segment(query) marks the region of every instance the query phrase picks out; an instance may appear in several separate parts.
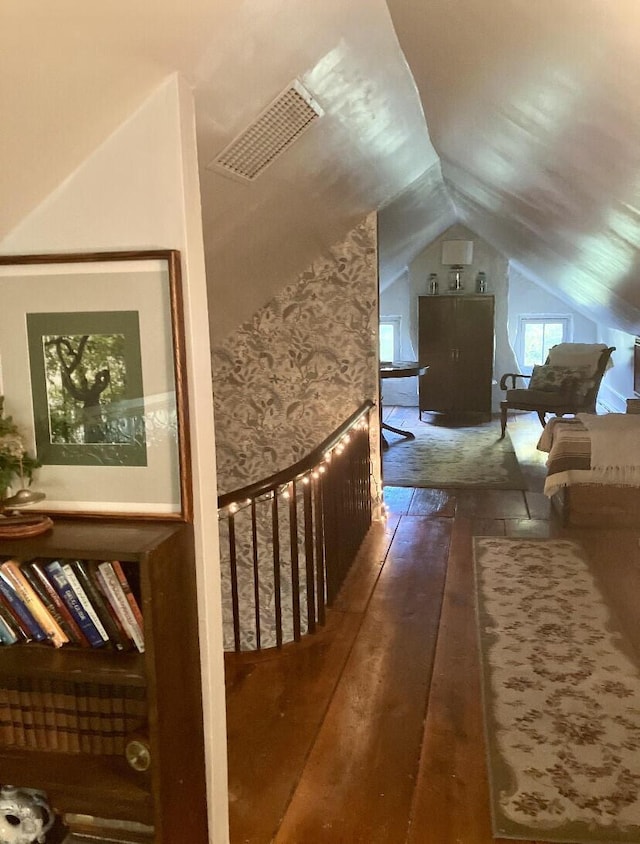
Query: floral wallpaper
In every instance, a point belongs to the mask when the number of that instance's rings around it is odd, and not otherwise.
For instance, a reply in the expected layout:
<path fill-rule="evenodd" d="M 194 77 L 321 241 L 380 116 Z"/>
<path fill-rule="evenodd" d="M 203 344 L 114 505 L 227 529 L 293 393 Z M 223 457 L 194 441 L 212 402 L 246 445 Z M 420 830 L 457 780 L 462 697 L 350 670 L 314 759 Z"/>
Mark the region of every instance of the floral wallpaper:
<path fill-rule="evenodd" d="M 245 485 L 296 462 L 335 429 L 364 399 L 377 397 L 377 290 L 376 215 L 370 215 L 325 259 L 311 266 L 231 336 L 224 347 L 214 347 L 212 353 L 218 482 L 220 494 Z"/>
<path fill-rule="evenodd" d="M 227 339 L 225 346 L 212 348 L 217 468 L 220 494 L 246 485 L 292 465 L 319 444 L 366 399 L 378 399 L 377 355 L 378 287 L 376 214 L 371 214 L 350 232 L 347 238 L 331 250 L 331 254 L 313 264 Z M 253 576 L 248 543 L 240 537 L 239 584 L 242 617 L 252 618 Z M 225 607 L 225 647 L 233 647 L 228 566 L 224 556 L 227 543 L 225 521 L 221 520 L 223 595 Z M 263 648 L 274 644 L 268 633 L 270 625 L 265 613 L 272 602 L 267 565 L 260 583 Z M 255 636 L 248 627 L 242 634 L 243 648 L 255 647 Z M 379 459 L 376 425 L 372 442 L 374 459 Z M 287 560 L 283 560 L 283 590 L 291 590 L 286 581 Z"/>

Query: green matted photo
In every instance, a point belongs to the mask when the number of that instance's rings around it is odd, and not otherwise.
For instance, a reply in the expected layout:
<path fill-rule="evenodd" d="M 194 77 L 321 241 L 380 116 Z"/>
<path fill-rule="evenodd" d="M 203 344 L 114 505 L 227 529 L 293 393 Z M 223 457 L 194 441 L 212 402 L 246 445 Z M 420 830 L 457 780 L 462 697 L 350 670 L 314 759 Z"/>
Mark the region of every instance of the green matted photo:
<path fill-rule="evenodd" d="M 37 458 L 45 465 L 77 465 L 146 466 L 147 462 L 139 323 L 138 313 L 134 311 L 47 313 L 26 313 Z"/>
<path fill-rule="evenodd" d="M 170 518 L 188 522 L 192 517 L 192 502 L 183 315 L 180 279 L 180 254 L 175 250 L 19 256 L 0 256 L 0 395 L 4 395 L 4 408 L 23 432 L 27 449 L 43 464 L 34 473 L 33 488 L 46 496 L 36 509 L 50 513 Z"/>

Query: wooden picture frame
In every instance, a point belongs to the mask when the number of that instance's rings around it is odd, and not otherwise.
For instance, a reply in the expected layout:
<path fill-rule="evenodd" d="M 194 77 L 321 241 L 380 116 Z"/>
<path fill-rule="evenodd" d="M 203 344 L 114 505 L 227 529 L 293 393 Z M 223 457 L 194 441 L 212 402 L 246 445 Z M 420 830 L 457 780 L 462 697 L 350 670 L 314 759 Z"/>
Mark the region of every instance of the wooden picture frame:
<path fill-rule="evenodd" d="M 179 252 L 175 250 L 146 250 L 131 252 L 0 256 L 0 288 L 4 305 L 0 312 L 0 394 L 5 395 L 5 412 L 13 417 L 25 439 L 26 448 L 43 463 L 34 475 L 33 487 L 47 496 L 37 508 L 43 512 L 85 516 L 163 518 L 192 521 L 192 501 L 184 333 Z"/>

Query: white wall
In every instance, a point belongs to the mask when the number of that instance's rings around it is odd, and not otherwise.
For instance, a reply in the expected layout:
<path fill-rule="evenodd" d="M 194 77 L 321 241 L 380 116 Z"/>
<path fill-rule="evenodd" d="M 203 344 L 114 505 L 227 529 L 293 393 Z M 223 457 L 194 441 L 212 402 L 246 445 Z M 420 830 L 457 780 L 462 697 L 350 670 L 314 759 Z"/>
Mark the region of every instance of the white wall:
<path fill-rule="evenodd" d="M 515 350 L 517 342 L 518 320 L 520 315 L 537 314 L 570 315 L 573 325 L 573 334 L 569 341 L 584 343 L 598 342 L 598 328 L 596 324 L 576 311 L 564 301 L 534 282 L 528 279 L 511 266 L 509 277 L 509 293 L 508 328 L 510 340 Z"/>
<path fill-rule="evenodd" d="M 599 401 L 604 409 L 614 412 L 626 412 L 626 399 L 634 396 L 633 389 L 633 349 L 635 341 L 635 336 L 618 330 L 601 327 L 598 334 L 598 342 L 603 342 L 610 346 L 614 346 L 616 350 L 612 356 L 614 367 L 606 373 L 599 394 Z"/>
<path fill-rule="evenodd" d="M 412 340 L 409 327 L 412 323 L 412 303 L 409 273 L 406 269 L 399 277 L 380 294 L 380 316 L 399 316 L 401 328 L 399 360 L 409 361 L 417 360 L 418 352 L 417 347 Z M 417 378 L 403 378 L 401 379 L 386 379 L 381 382 L 382 398 L 383 405 L 418 406 L 418 387 Z"/>
<path fill-rule="evenodd" d="M 217 527 L 217 491 L 206 288 L 192 94 L 176 75 L 171 77 L 68 179 L 0 243 L 0 253 L 7 254 L 160 248 L 180 249 L 182 255 L 188 386 L 193 463 L 194 511 L 208 780 L 210 840 L 216 844 L 228 840 L 226 734 L 221 629 L 219 553 Z"/>

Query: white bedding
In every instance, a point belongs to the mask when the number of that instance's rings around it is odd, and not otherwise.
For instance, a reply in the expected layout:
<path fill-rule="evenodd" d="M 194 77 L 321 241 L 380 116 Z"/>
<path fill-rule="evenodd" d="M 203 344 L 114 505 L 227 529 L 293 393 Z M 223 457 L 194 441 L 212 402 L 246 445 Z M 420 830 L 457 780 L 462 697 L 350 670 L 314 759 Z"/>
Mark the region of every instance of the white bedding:
<path fill-rule="evenodd" d="M 640 483 L 640 415 L 610 413 L 605 415 L 585 414 L 577 414 L 578 418 L 587 429 L 591 440 L 591 469 L 611 474 L 619 483 Z"/>
<path fill-rule="evenodd" d="M 546 425 L 537 447 L 550 454 L 547 462 L 548 472 L 544 489 L 545 494 L 550 496 L 561 487 L 576 484 L 602 484 L 640 487 L 640 415 L 624 414 L 609 414 L 598 416 L 591 414 L 579 414 L 577 418 L 566 419 L 554 418 Z M 595 442 L 595 458 L 593 455 Z"/>

